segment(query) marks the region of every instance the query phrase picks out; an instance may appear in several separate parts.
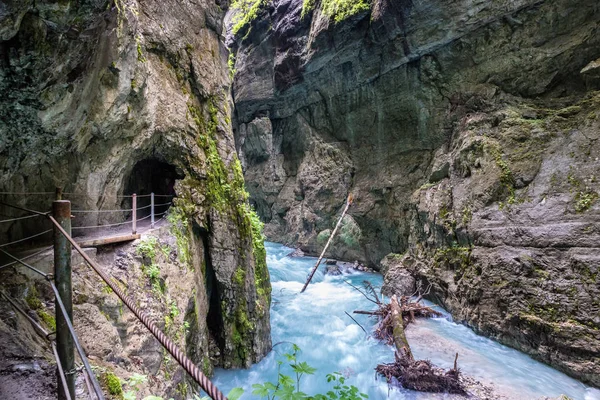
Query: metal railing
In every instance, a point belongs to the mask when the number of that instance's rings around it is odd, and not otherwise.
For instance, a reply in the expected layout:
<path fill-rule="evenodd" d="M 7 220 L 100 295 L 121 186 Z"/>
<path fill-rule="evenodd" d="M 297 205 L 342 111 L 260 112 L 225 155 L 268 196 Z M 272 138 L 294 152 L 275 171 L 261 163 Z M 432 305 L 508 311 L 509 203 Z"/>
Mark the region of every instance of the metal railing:
<path fill-rule="evenodd" d="M 155 204 L 155 197 L 174 197 L 170 195 L 156 195 L 152 194 L 140 196 L 132 195 L 132 208 L 113 210 L 71 210 L 69 200 L 58 200 L 53 202 L 54 215 L 2 202 L 0 204 L 16 209 L 27 212 L 28 216 L 15 217 L 11 222 L 39 216 L 47 216 L 54 228 L 54 241 L 55 275 L 47 274 L 23 261 L 49 250 L 49 247 L 21 259 L 2 249 L 4 247 L 42 236 L 50 231 L 46 231 L 9 243 L 0 245 L 0 251 L 14 261 L 1 266 L 0 269 L 17 264 L 24 266 L 45 278 L 50 284 L 56 299 L 57 340 L 67 336 L 71 338 L 80 357 L 87 375 L 86 382 L 91 381 L 94 392 L 99 400 L 105 399 L 102 392 L 72 325 L 72 313 L 65 301 L 70 305 L 72 292 L 70 285 L 71 273 L 70 262 L 71 256 L 70 249 L 74 248 L 103 281 L 133 313 L 180 365 L 211 398 L 217 400 L 228 400 L 223 394 L 202 372 L 157 326 L 135 303 L 132 298 L 128 297 L 108 274 L 101 269 L 83 250 L 72 237 L 70 231 L 71 213 L 106 212 L 132 212 L 132 219 L 123 223 L 102 225 L 74 227 L 71 229 L 100 228 L 131 223 L 133 234 L 137 231 L 136 223 L 151 217 L 151 228 L 166 216 L 168 210 L 158 214 L 154 213 L 156 208 L 170 206 L 172 202 Z M 70 388 L 69 376 L 64 370 L 71 371 L 72 365 L 65 368 L 65 360 L 59 355 L 63 353 L 73 354 L 73 348 L 58 340 L 57 344 L 52 343 L 54 353 L 58 364 L 58 377 L 63 388 Z M 150 206 L 137 207 L 137 197 L 150 197 L 151 202 Z M 137 210 L 151 209 L 150 215 L 137 220 Z M 74 396 L 74 392 L 63 390 L 64 399 L 71 400 Z M 52 194 L 49 192 L 31 193 L 34 194 Z M 68 251 L 65 251 L 64 243 L 68 243 Z M 64 326 L 58 322 L 64 320 Z"/>

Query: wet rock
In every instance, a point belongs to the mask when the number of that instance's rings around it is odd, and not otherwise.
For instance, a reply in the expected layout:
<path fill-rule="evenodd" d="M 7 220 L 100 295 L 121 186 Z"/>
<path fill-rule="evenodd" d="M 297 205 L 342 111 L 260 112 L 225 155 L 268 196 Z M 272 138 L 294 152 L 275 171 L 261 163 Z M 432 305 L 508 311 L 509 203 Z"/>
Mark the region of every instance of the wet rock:
<path fill-rule="evenodd" d="M 326 269 L 326 274 L 328 275 L 337 276 L 342 275 L 342 272 L 340 268 L 336 265 L 328 265 Z"/>
<path fill-rule="evenodd" d="M 408 269 L 403 263 L 403 259 L 401 255 L 395 254 L 388 254 L 381 262 L 381 270 L 384 275 L 384 282 L 381 290 L 383 295 L 390 297 L 393 295 L 402 296 L 410 296 L 416 293 L 416 281 Z"/>
<path fill-rule="evenodd" d="M 293 251 L 293 252 L 288 255 L 288 257 L 304 257 L 305 255 L 303 251 L 299 248 L 298 248 Z"/>
<path fill-rule="evenodd" d="M 431 298 L 445 305 L 458 320 L 594 385 L 600 385 L 597 326 L 598 304 L 598 253 L 600 213 L 599 159 L 600 82 L 596 76 L 600 35 L 590 40 L 588 32 L 595 29 L 600 14 L 595 0 L 540 2 L 525 0 L 510 3 L 492 1 L 479 8 L 430 0 L 399 6 L 387 1 L 375 2 L 372 15 L 359 15 L 334 25 L 320 12 L 300 19 L 302 1 L 275 0 L 271 12 L 265 14 L 247 39 L 233 41 L 237 56 L 234 96 L 236 107 L 236 135 L 259 118 L 261 143 L 274 143 L 268 158 L 249 157 L 245 173 L 251 183 L 249 191 L 266 223 L 267 235 L 319 254 L 334 227 L 349 192 L 355 194 L 344 237 L 336 238 L 328 257 L 358 261 L 370 267 L 377 267 L 387 253 L 411 253 L 387 272 L 386 289 L 409 293 L 415 286 L 411 273 L 423 289 L 432 283 Z M 543 22 L 548 15 L 563 15 L 561 29 Z M 277 186 L 265 181 L 277 175 Z M 560 52 L 547 52 L 560 42 Z M 261 138 L 270 131 L 273 139 Z"/>
<path fill-rule="evenodd" d="M 513 125 L 518 108 L 529 109 L 522 118 L 533 121 L 521 140 L 546 141 L 536 131 L 545 106 L 531 107 L 527 100 L 544 95 L 573 93 L 586 85 L 582 80 L 597 69 L 589 62 L 598 58 L 599 38 L 594 36 L 592 45 L 586 32 L 595 29 L 598 17 L 596 0 L 586 0 L 577 4 L 567 0 L 540 4 L 532 0 L 518 0 L 507 5 L 500 1 L 489 2 L 483 7 L 429 0 L 400 7 L 388 1 L 375 1 L 371 15 L 364 13 L 334 24 L 319 11 L 301 19 L 302 1 L 275 0 L 267 13 L 263 13 L 247 37 L 228 38 L 236 54 L 234 86 L 236 141 L 244 144 L 250 130 L 255 138 L 237 148 L 246 161 L 244 173 L 249 183 L 249 192 L 266 224 L 267 235 L 274 240 L 298 244 L 316 254 L 324 245 L 320 237 L 334 226 L 349 192 L 356 196 L 350 212 L 361 234 L 332 246 L 328 256 L 340 259 L 357 259 L 373 268 L 387 253 L 407 250 L 410 221 L 407 215 L 415 189 L 449 179 L 452 173 L 470 174 L 481 168 L 481 160 L 473 154 L 459 171 L 445 149 L 449 137 L 462 141 L 450 127 L 468 124 L 474 135 L 488 137 L 491 129 L 507 119 Z M 514 178 L 520 188 L 526 188 L 536 174 L 534 154 L 523 151 L 522 158 L 530 161 L 530 170 L 521 169 Z M 567 15 L 560 30 L 539 21 L 549 15 Z M 507 107 L 506 113 L 489 113 L 490 107 L 514 101 L 515 107 Z M 560 56 L 546 52 L 547 43 L 562 43 Z M 473 201 L 490 201 L 475 193 Z M 590 79 L 590 91 L 600 86 Z M 448 10 L 432 14 L 431 10 Z M 489 193 L 499 190 L 490 186 Z"/>
<path fill-rule="evenodd" d="M 178 281 L 175 272 L 152 279 L 152 284 L 139 288 L 139 303 L 156 312 L 155 321 L 165 322 L 166 310 L 153 310 L 153 294 L 180 285 L 182 295 L 176 295 L 181 325 L 191 297 L 196 320 L 189 320 L 189 340 L 181 347 L 208 372 L 213 368 L 204 351 L 210 333 L 206 320 L 215 321 L 221 345 L 221 361 L 242 368 L 260 360 L 270 349 L 269 319 L 270 285 L 264 259 L 258 259 L 253 243 L 248 208 L 238 206 L 243 185 L 231 124 L 230 80 L 226 52 L 222 42 L 222 25 L 226 7 L 214 2 L 195 4 L 172 1 L 126 1 L 118 8 L 99 1 L 81 3 L 25 0 L 0 4 L 0 92 L 11 96 L 0 96 L 0 189 L 4 192 L 54 192 L 58 186 L 68 193 L 75 210 L 131 209 L 131 193 L 177 194 L 176 206 L 181 211 L 180 238 L 165 238 L 154 252 L 163 257 L 163 248 L 170 246 L 168 260 L 160 260 L 166 268 L 180 269 L 187 282 Z M 135 276 L 145 284 L 150 279 L 141 272 L 140 260 L 144 257 L 144 268 L 156 265 L 156 255 L 142 256 L 119 247 L 118 255 L 106 250 L 100 257 L 124 286 L 138 286 L 130 280 Z M 90 286 L 76 295 L 77 306 L 93 303 L 100 310 L 88 309 L 82 314 L 122 323 L 119 307 L 108 295 L 105 300 Z M 248 140 L 244 147 L 252 160 L 259 160 L 274 147 L 267 118 L 250 125 Z M 77 214 L 73 226 L 91 226 L 124 222 L 129 216 L 124 213 L 93 213 Z M 39 223 L 26 219 L 23 224 L 0 226 L 0 243 L 39 233 Z M 11 200 L 33 209 L 48 209 L 46 196 L 30 196 Z M 115 338 L 114 332 L 105 334 L 106 342 L 90 344 L 100 360 L 105 356 Z M 211 179 L 221 183 L 216 187 L 234 189 L 216 193 L 209 189 Z M 155 371 L 159 359 L 144 355 Z M 125 335 L 126 326 L 115 323 L 119 335 Z M 243 271 L 244 279 L 233 282 L 237 270 Z M 147 207 L 147 199 L 139 198 L 138 207 Z M 217 312 L 209 303 L 223 305 Z M 185 340 L 185 332 L 170 332 L 179 336 Z M 106 326 L 95 326 L 104 333 Z M 160 183 L 164 174 L 168 183 Z M 187 252 L 190 260 L 182 261 Z M 240 332 L 239 326 L 250 327 Z"/>
<path fill-rule="evenodd" d="M 331 259 L 327 259 L 326 261 L 325 259 L 325 264 L 328 265 L 336 265 L 338 261 L 336 260 Z"/>

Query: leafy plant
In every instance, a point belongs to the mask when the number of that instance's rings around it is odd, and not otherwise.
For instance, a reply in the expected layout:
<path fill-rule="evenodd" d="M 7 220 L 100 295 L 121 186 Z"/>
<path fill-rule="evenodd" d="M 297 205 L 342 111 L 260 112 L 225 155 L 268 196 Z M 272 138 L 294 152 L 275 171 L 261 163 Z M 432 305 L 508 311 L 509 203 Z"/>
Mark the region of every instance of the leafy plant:
<path fill-rule="evenodd" d="M 157 250 L 159 247 L 158 239 L 154 236 L 150 236 L 145 239 L 139 242 L 136 247 L 136 253 L 141 256 L 150 260 L 151 263 L 153 263 L 157 254 Z"/>
<path fill-rule="evenodd" d="M 234 0 L 231 6 L 232 10 L 236 11 L 232 20 L 233 24 L 232 32 L 235 36 L 246 30 L 250 25 L 259 15 L 261 11 L 265 8 L 269 1 L 270 0 Z"/>
<path fill-rule="evenodd" d="M 287 353 L 283 355 L 296 378 L 283 374 L 282 371 L 283 361 L 277 361 L 277 372 L 278 378 L 277 382 L 267 382 L 263 384 L 254 384 L 252 394 L 256 396 L 270 400 L 361 400 L 369 398 L 366 394 L 360 393 L 357 387 L 346 384 L 346 379 L 342 374 L 338 372 L 326 375 L 327 382 L 335 384 L 331 390 L 324 394 L 319 394 L 311 396 L 301 391 L 302 378 L 307 375 L 314 375 L 317 370 L 304 361 L 300 361 L 298 357 L 301 351 L 297 345 L 293 344 L 291 353 Z M 236 395 L 235 399 L 239 398 L 243 393 L 242 388 L 236 388 L 227 396 L 231 399 L 232 392 Z"/>
<path fill-rule="evenodd" d="M 140 385 L 147 382 L 147 376 L 141 374 L 135 373 L 124 383 L 131 389 L 123 394 L 123 400 L 137 400 L 137 394 L 140 389 Z"/>
<path fill-rule="evenodd" d="M 371 0 L 321 0 L 321 8 L 324 14 L 332 19 L 337 23 L 357 14 L 370 10 L 371 4 Z M 301 17 L 304 17 L 314 9 L 315 5 L 315 0 L 304 0 Z"/>

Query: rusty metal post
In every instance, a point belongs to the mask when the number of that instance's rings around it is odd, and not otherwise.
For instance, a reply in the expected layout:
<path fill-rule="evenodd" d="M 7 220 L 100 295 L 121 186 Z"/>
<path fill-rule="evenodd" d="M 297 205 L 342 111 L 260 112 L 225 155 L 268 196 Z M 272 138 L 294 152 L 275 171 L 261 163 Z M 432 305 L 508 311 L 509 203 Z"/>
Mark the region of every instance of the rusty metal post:
<path fill-rule="evenodd" d="M 155 200 L 154 193 L 152 192 L 150 197 L 151 201 L 151 208 L 150 206 L 151 212 L 151 228 L 154 228 L 155 222 Z"/>
<path fill-rule="evenodd" d="M 72 322 L 73 315 L 72 294 L 71 261 L 71 244 L 63 234 L 54 226 L 54 275 L 55 283 L 69 318 Z M 56 339 L 59 356 L 62 368 L 66 373 L 67 388 L 64 388 L 59 375 L 58 378 L 58 399 L 62 400 L 66 399 L 65 390 L 68 390 L 72 399 L 75 399 L 75 374 L 69 374 L 75 367 L 73 338 L 71 337 L 67 323 L 63 315 L 58 311 L 60 307 L 57 300 L 55 305 L 56 313 Z M 64 230 L 70 235 L 71 233 L 71 203 L 67 200 L 59 200 L 53 202 L 53 216 Z"/>
<path fill-rule="evenodd" d="M 132 196 L 132 234 L 136 235 L 137 227 L 137 197 L 135 193 Z"/>

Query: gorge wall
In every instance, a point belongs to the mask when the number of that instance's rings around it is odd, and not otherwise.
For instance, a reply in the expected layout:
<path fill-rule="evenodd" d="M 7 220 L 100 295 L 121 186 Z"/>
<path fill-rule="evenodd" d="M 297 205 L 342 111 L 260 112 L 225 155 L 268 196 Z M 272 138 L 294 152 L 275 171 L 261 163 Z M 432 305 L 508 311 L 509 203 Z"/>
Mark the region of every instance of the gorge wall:
<path fill-rule="evenodd" d="M 389 279 L 410 273 L 433 297 L 476 330 L 526 352 L 586 382 L 600 386 L 599 222 L 600 208 L 597 172 L 600 168 L 600 62 L 600 5 L 594 0 L 459 1 L 455 2 L 373 0 L 370 9 L 336 23 L 323 13 L 318 1 L 314 10 L 302 16 L 303 0 L 274 0 L 266 3 L 257 19 L 228 40 L 235 54 L 233 95 L 235 104 L 234 127 L 237 146 L 253 204 L 266 224 L 267 236 L 315 254 L 321 249 L 350 192 L 355 201 L 329 256 L 345 259 L 357 259 L 377 268 L 382 257 L 395 252 L 386 262 Z"/>
<path fill-rule="evenodd" d="M 123 197 L 135 191 L 140 194 L 160 189 L 177 195 L 171 214 L 181 226 L 188 253 L 192 255 L 193 285 L 186 293 L 196 293 L 197 309 L 201 311 L 192 327 L 198 338 L 194 345 L 207 349 L 210 336 L 218 344 L 220 356 L 214 363 L 228 367 L 244 367 L 261 359 L 270 349 L 269 319 L 270 287 L 260 224 L 249 207 L 239 160 L 236 155 L 230 117 L 232 106 L 227 62 L 228 52 L 222 40 L 222 23 L 228 2 L 135 1 L 131 0 L 39 1 L 19 0 L 0 3 L 0 177 L 0 201 L 43 211 L 50 210 L 52 195 L 19 195 L 23 192 L 47 193 L 61 187 L 76 209 L 92 211 L 131 207 Z M 49 229 L 48 221 L 32 219 L 2 225 L 0 235 L 2 244 Z M 106 213 L 92 213 L 77 217 L 72 224 L 80 226 L 121 222 L 129 216 Z M 196 353 L 192 360 L 210 371 L 213 366 L 205 353 Z M 27 285 L 21 285 L 10 293 L 18 299 L 27 295 Z M 139 180 L 153 175 L 167 177 L 170 183 Z M 2 207 L 3 216 L 20 216 L 18 211 Z"/>

